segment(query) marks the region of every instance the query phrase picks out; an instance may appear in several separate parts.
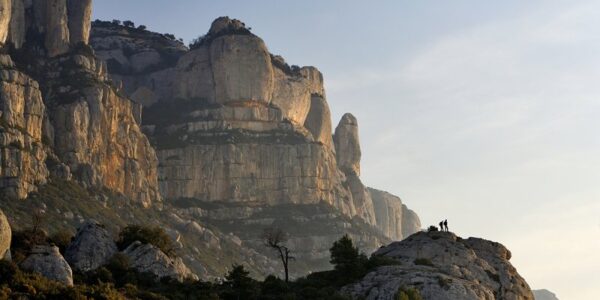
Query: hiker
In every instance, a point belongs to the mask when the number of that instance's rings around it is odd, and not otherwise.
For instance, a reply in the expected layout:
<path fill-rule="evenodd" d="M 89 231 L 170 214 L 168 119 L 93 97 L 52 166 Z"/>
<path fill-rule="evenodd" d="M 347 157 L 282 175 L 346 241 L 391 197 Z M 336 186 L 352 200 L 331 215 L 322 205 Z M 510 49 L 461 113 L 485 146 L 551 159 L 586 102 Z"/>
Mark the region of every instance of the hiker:
<path fill-rule="evenodd" d="M 445 228 L 445 231 L 448 232 L 449 231 L 448 228 L 448 224 L 447 220 L 448 219 L 444 220 L 443 224 Z"/>
<path fill-rule="evenodd" d="M 439 223 L 440 231 L 444 231 L 444 228 L 443 221 L 442 221 Z"/>

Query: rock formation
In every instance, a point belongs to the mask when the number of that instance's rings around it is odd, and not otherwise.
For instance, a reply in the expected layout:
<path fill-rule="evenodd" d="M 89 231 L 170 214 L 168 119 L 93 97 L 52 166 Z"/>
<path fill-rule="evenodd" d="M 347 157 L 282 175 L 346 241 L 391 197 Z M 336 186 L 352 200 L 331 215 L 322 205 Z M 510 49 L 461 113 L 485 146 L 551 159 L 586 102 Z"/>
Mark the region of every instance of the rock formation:
<path fill-rule="evenodd" d="M 542 290 L 533 290 L 534 299 L 537 300 L 559 300 L 555 294 L 545 289 L 540 289 Z"/>
<path fill-rule="evenodd" d="M 21 264 L 21 268 L 24 270 L 38 273 L 47 278 L 53 280 L 60 282 L 66 285 L 73 286 L 73 281 L 72 270 L 67 262 L 60 253 L 58 247 L 54 246 L 34 246 L 30 254 Z"/>
<path fill-rule="evenodd" d="M 121 92 L 111 84 L 107 74 L 105 63 L 97 59 L 87 44 L 90 29 L 91 1 L 41 0 L 30 1 L 14 0 L 12 6 L 0 1 L 0 26 L 0 37 L 7 35 L 14 49 L 0 56 L 1 69 L 0 74 L 0 157 L 1 161 L 0 180 L 0 193 L 11 197 L 24 198 L 38 186 L 46 183 L 51 176 L 67 179 L 74 178 L 89 187 L 105 187 L 128 196 L 147 207 L 154 201 L 160 200 L 157 181 L 157 157 L 145 135 L 141 131 L 136 113 L 140 111 L 140 106 L 125 98 Z"/>
<path fill-rule="evenodd" d="M 354 297 L 374 300 L 394 299 L 399 289 L 416 288 L 424 299 L 452 300 L 457 299 L 482 299 L 533 300 L 533 295 L 528 285 L 510 263 L 511 253 L 503 246 L 497 243 L 475 238 L 462 239 L 451 233 L 443 232 L 419 232 L 400 242 L 395 242 L 376 251 L 373 255 L 386 257 L 399 261 L 398 265 L 380 267 L 367 275 L 357 283 L 344 287 L 342 291 Z"/>
<path fill-rule="evenodd" d="M 335 130 L 333 138 L 336 150 L 336 155 L 338 166 L 347 174 L 351 174 L 360 175 L 360 165 L 361 153 L 358 132 L 358 123 L 356 118 L 351 114 L 348 113 L 343 115 L 343 116 Z"/>
<path fill-rule="evenodd" d="M 412 234 L 419 231 L 421 228 L 420 220 L 416 214 L 405 206 L 400 198 L 389 193 L 370 188 L 368 190 L 373 202 L 377 227 L 381 229 L 384 234 L 394 240 L 399 241 Z"/>
<path fill-rule="evenodd" d="M 187 267 L 180 258 L 171 258 L 154 246 L 149 244 L 143 244 L 139 242 L 134 242 L 123 251 L 123 254 L 129 258 L 131 268 L 143 273 L 147 272 L 153 274 L 159 278 L 170 277 L 182 281 L 188 278 L 198 278 Z"/>
<path fill-rule="evenodd" d="M 89 222 L 80 227 L 75 237 L 65 252 L 65 258 L 74 270 L 86 272 L 97 269 L 107 263 L 110 258 L 118 251 L 117 247 L 112 237 L 104 227 L 94 222 Z"/>
<path fill-rule="evenodd" d="M 12 233 L 10 225 L 4 213 L 0 209 L 0 260 L 7 258 L 9 258 L 10 254 L 10 249 Z"/>
<path fill-rule="evenodd" d="M 9 27 L 11 18 L 12 10 L 12 0 L 0 0 L 0 45 L 4 44 L 9 34 Z"/>

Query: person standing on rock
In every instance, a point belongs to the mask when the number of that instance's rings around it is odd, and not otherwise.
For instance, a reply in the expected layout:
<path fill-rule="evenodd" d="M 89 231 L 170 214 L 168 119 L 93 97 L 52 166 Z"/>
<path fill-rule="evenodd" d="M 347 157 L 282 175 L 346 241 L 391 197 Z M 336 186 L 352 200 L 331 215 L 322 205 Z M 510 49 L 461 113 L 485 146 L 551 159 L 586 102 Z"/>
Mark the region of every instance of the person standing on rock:
<path fill-rule="evenodd" d="M 442 221 L 439 222 L 440 231 L 444 231 L 444 224 L 443 226 L 444 222 Z"/>
<path fill-rule="evenodd" d="M 445 228 L 445 231 L 448 232 L 449 231 L 448 228 L 448 224 L 447 219 L 443 221 L 443 224 Z"/>

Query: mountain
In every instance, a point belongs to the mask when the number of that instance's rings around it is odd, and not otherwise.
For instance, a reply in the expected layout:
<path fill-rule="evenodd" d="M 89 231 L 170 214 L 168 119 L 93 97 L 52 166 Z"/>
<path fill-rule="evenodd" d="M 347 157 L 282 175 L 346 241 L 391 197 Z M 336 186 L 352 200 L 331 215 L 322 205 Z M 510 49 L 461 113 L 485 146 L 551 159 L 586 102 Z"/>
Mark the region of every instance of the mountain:
<path fill-rule="evenodd" d="M 245 262 L 254 275 L 262 276 L 279 271 L 277 257 L 262 243 L 261 234 L 265 228 L 278 227 L 290 234 L 289 246 L 299 259 L 293 270 L 294 276 L 328 268 L 328 248 L 342 235 L 349 234 L 366 253 L 420 230 L 420 220 L 397 197 L 367 188 L 359 178 L 361 153 L 356 117 L 345 114 L 334 133 L 322 75 L 316 68 L 289 66 L 282 57 L 269 53 L 264 41 L 255 35 L 240 21 L 224 17 L 216 19 L 207 33 L 188 48 L 171 35 L 155 33 L 118 22 L 90 22 L 92 2 L 72 0 L 2 0 L 0 4 L 0 138 L 0 203 L 15 230 L 29 227 L 31 215 L 37 212 L 43 215 L 49 232 L 73 231 L 90 219 L 106 225 L 113 234 L 129 223 L 160 225 L 181 245 L 181 256 L 194 272 L 205 278 L 220 276 L 235 262 Z"/>
<path fill-rule="evenodd" d="M 558 300 L 557 296 L 553 293 L 545 289 L 540 289 L 542 290 L 533 290 L 533 293 L 535 300 Z"/>

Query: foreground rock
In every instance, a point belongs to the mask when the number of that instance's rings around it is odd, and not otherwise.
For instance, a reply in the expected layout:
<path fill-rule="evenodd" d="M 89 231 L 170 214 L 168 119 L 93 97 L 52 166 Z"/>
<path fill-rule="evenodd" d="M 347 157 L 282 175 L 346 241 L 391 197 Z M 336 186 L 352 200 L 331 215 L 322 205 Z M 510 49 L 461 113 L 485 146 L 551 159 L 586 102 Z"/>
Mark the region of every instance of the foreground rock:
<path fill-rule="evenodd" d="M 422 232 L 413 235 L 400 242 L 395 242 L 377 251 L 373 254 L 383 256 L 397 260 L 401 265 L 381 267 L 370 273 L 357 283 L 344 287 L 343 291 L 357 299 L 363 297 L 369 300 L 385 300 L 394 298 L 399 289 L 406 288 L 416 288 L 424 299 L 449 300 L 476 300 L 492 299 L 515 300 L 534 300 L 533 295 L 528 285 L 510 263 L 511 253 L 503 246 L 497 243 L 475 238 L 462 239 L 451 233 L 439 232 L 428 233 Z"/>
<path fill-rule="evenodd" d="M 542 290 L 534 290 L 533 293 L 535 300 L 559 300 L 555 294 L 545 289 L 540 289 Z"/>
<path fill-rule="evenodd" d="M 54 246 L 34 246 L 30 254 L 21 264 L 21 268 L 24 270 L 38 273 L 47 278 L 71 286 L 73 285 L 73 279 L 72 270 L 67 262 L 60 253 L 58 247 Z"/>
<path fill-rule="evenodd" d="M 153 274 L 159 278 L 168 277 L 182 281 L 185 279 L 197 279 L 197 276 L 190 271 L 180 258 L 172 258 L 168 256 L 159 249 L 152 245 L 139 242 L 135 242 L 127 247 L 123 252 L 129 259 L 131 267 L 141 273 L 147 272 Z"/>
<path fill-rule="evenodd" d="M 96 269 L 107 263 L 110 258 L 118 251 L 117 247 L 111 236 L 104 227 L 95 223 L 91 222 L 83 225 L 78 231 L 74 239 L 65 251 L 65 257 L 74 270 L 86 272 Z"/>
<path fill-rule="evenodd" d="M 12 234 L 10 225 L 4 213 L 0 209 L 0 260 L 10 258 L 10 250 L 11 240 Z"/>

